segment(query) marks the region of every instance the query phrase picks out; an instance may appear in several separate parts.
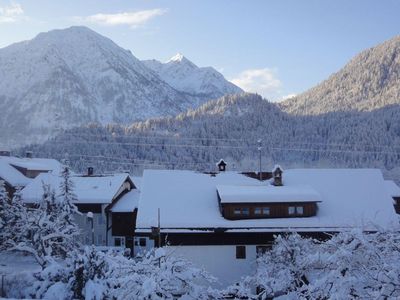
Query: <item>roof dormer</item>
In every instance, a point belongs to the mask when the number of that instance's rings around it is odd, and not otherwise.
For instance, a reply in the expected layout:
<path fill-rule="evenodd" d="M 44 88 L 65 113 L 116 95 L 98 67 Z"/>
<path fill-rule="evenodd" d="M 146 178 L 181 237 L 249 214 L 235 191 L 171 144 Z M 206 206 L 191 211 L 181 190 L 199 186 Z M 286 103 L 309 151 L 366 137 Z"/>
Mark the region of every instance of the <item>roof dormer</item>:
<path fill-rule="evenodd" d="M 220 172 L 222 172 L 226 171 L 226 166 L 227 166 L 226 162 L 222 159 L 221 158 L 217 164 L 216 164 L 218 168 L 219 173 Z"/>
<path fill-rule="evenodd" d="M 279 165 L 275 165 L 275 166 L 272 171 L 273 180 L 272 185 L 277 186 L 282 186 L 283 184 L 282 176 L 283 172 L 282 168 Z"/>

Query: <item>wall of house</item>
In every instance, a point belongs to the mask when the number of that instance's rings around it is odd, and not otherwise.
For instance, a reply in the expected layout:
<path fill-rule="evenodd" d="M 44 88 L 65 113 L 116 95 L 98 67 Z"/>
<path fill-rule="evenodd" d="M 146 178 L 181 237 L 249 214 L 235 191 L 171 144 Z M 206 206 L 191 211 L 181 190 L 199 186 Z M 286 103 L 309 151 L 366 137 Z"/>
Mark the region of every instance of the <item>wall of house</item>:
<path fill-rule="evenodd" d="M 241 277 L 255 273 L 256 267 L 256 262 L 257 254 L 255 245 L 246 245 L 246 259 L 236 259 L 236 245 L 214 245 L 212 246 L 171 246 L 167 248 L 171 256 L 172 255 L 177 255 L 185 258 L 192 262 L 196 266 L 204 269 L 218 279 L 218 283 L 213 285 L 216 287 L 225 287 L 240 281 Z"/>
<path fill-rule="evenodd" d="M 93 213 L 93 218 L 94 240 L 94 245 L 99 246 L 106 246 L 106 216 L 104 212 L 104 207 L 102 207 L 102 213 Z M 79 238 L 82 243 L 88 245 L 92 245 L 92 236 L 91 223 L 90 218 L 88 218 L 86 212 L 79 215 L 75 215 L 75 220 L 81 231 L 81 234 Z"/>

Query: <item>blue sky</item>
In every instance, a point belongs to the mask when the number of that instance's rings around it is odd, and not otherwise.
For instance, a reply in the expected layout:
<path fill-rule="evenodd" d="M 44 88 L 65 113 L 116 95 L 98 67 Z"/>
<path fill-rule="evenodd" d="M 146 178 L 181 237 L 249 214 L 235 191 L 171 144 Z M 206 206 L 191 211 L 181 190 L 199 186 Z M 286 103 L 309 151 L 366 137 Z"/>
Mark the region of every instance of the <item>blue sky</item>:
<path fill-rule="evenodd" d="M 279 99 L 287 95 L 301 93 L 326 78 L 332 73 L 338 70 L 350 59 L 359 52 L 400 34 L 400 1 L 391 0 L 383 1 L 340 0 L 330 1 L 308 1 L 282 0 L 278 1 L 212 0 L 172 0 L 166 1 L 136 0 L 104 0 L 100 1 L 88 0 L 78 0 L 58 1 L 51 0 L 9 1 L 0 0 L 0 47 L 19 41 L 32 38 L 40 32 L 77 25 L 85 25 L 110 38 L 124 48 L 130 49 L 134 55 L 140 59 L 154 58 L 164 62 L 179 51 L 199 66 L 213 66 L 228 78 L 248 90 L 257 92 L 273 100 Z"/>

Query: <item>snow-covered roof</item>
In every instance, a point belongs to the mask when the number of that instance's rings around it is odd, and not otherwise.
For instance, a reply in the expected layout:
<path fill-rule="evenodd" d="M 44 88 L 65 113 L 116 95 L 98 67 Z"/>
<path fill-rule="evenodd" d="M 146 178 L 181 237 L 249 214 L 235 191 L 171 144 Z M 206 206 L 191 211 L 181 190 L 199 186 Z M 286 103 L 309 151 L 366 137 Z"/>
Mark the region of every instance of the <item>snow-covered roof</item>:
<path fill-rule="evenodd" d="M 112 206 L 110 210 L 113 212 L 133 212 L 136 208 L 137 210 L 140 195 L 140 191 L 137 189 L 133 189 L 124 195 Z M 133 183 L 136 185 L 136 182 Z"/>
<path fill-rule="evenodd" d="M 234 172 L 223 172 L 215 176 L 189 171 L 167 170 L 145 170 L 142 183 L 141 196 L 139 203 L 137 222 L 137 231 L 148 232 L 150 227 L 157 226 L 157 211 L 160 207 L 161 217 L 161 227 L 165 230 L 181 230 L 211 228 L 230 228 L 237 231 L 258 230 L 275 232 L 285 230 L 320 231 L 333 231 L 356 226 L 366 229 L 374 230 L 378 226 L 386 227 L 398 223 L 398 218 L 394 210 L 392 200 L 386 190 L 384 180 L 380 170 L 374 169 L 290 169 L 285 171 L 283 178 L 285 187 L 308 186 L 318 193 L 322 202 L 318 204 L 318 211 L 315 217 L 297 218 L 252 219 L 244 220 L 228 220 L 222 217 L 219 208 L 217 192 L 217 186 L 227 185 L 229 186 L 242 185 L 261 186 L 266 187 L 269 183 L 259 181 Z"/>
<path fill-rule="evenodd" d="M 78 203 L 88 203 L 107 204 L 111 203 L 116 196 L 122 191 L 122 187 L 125 181 L 129 178 L 128 174 L 122 173 L 124 174 L 117 174 L 109 176 L 90 176 L 86 177 L 78 176 L 72 176 L 71 179 L 74 184 L 74 192 L 78 199 Z M 57 193 L 62 179 L 63 178 L 58 175 L 50 173 L 43 173 L 38 176 L 22 190 L 22 198 L 25 203 L 37 203 L 42 198 L 43 190 L 43 183 L 49 184 Z"/>
<path fill-rule="evenodd" d="M 0 158 L 0 178 L 5 181 L 11 185 L 15 187 L 22 186 L 26 186 L 32 179 L 29 178 L 25 176 L 19 171 L 15 168 L 11 166 L 8 162 L 5 161 Z"/>
<path fill-rule="evenodd" d="M 385 186 L 387 191 L 391 197 L 400 197 L 400 188 L 394 181 L 390 180 L 385 180 Z"/>
<path fill-rule="evenodd" d="M 216 187 L 222 203 L 263 203 L 296 202 L 317 202 L 322 200 L 319 193 L 310 187 L 306 186 L 279 186 L 279 187 L 271 185 L 219 185 Z"/>
<path fill-rule="evenodd" d="M 33 179 L 27 177 L 17 169 L 14 166 L 20 167 L 29 170 L 35 170 L 43 172 L 50 171 L 57 173 L 60 173 L 62 165 L 58 161 L 53 159 L 33 158 L 21 158 L 9 156 L 0 156 L 0 178 L 4 180 L 14 187 L 21 186 L 25 186 L 30 183 Z"/>

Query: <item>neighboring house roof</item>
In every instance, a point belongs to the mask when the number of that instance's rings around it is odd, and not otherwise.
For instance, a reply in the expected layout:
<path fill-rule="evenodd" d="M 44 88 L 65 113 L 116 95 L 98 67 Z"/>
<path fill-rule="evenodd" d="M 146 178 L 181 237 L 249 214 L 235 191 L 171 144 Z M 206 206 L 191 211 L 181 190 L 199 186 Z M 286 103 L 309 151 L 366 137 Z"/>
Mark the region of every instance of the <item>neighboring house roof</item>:
<path fill-rule="evenodd" d="M 72 176 L 71 179 L 74 184 L 74 192 L 78 199 L 77 204 L 81 203 L 84 204 L 110 204 L 119 194 L 125 190 L 123 186 L 126 181 L 130 181 L 129 175 L 124 173 L 122 174 L 118 174 L 107 176 Z M 43 191 L 43 184 L 49 184 L 57 193 L 59 190 L 60 183 L 62 179 L 59 175 L 48 173 L 43 173 L 39 175 L 29 184 L 22 190 L 22 198 L 25 203 L 37 203 L 42 199 Z"/>
<path fill-rule="evenodd" d="M 0 178 L 5 181 L 10 185 L 14 187 L 20 187 L 25 186 L 30 183 L 32 179 L 25 176 L 19 171 L 15 168 L 11 166 L 8 162 L 3 160 L 0 157 Z"/>
<path fill-rule="evenodd" d="M 274 203 L 285 202 L 283 203 L 292 202 L 318 202 L 322 200 L 318 192 L 310 187 L 306 186 L 279 186 L 279 187 L 271 185 L 219 185 L 216 187 L 222 203 Z"/>
<path fill-rule="evenodd" d="M 390 180 L 385 180 L 385 186 L 387 191 L 391 197 L 400 197 L 400 188 L 394 181 Z"/>
<path fill-rule="evenodd" d="M 25 186 L 30 183 L 33 179 L 27 177 L 18 170 L 14 166 L 22 168 L 29 170 L 35 170 L 43 172 L 49 171 L 53 171 L 59 173 L 62 167 L 61 163 L 54 159 L 32 158 L 21 158 L 9 156 L 0 156 L 0 178 L 4 180 L 9 184 L 14 187 L 20 187 Z"/>
<path fill-rule="evenodd" d="M 284 187 L 275 188 L 295 188 L 299 186 L 308 186 L 319 195 L 322 202 L 318 204 L 317 216 L 301 218 L 288 218 L 233 220 L 228 220 L 222 217 L 219 208 L 217 192 L 217 186 L 251 186 L 255 190 L 261 187 L 268 188 L 269 183 L 256 180 L 234 172 L 221 172 L 215 176 L 189 171 L 167 170 L 145 170 L 142 182 L 141 197 L 139 203 L 137 222 L 137 232 L 149 232 L 149 228 L 157 225 L 157 212 L 160 207 L 161 227 L 166 231 L 187 231 L 208 228 L 229 228 L 233 231 L 243 231 L 254 230 L 275 232 L 292 230 L 303 231 L 335 231 L 352 227 L 361 227 L 366 230 L 375 230 L 377 226 L 388 226 L 397 225 L 398 219 L 393 208 L 392 200 L 386 191 L 383 177 L 381 171 L 376 169 L 293 169 L 284 171 L 283 177 Z"/>
<path fill-rule="evenodd" d="M 133 189 L 125 194 L 116 202 L 112 206 L 110 209 L 111 212 L 123 213 L 128 212 L 132 212 L 136 209 L 138 208 L 138 204 L 140 195 L 140 191 L 137 189 Z M 136 186 L 136 180 L 134 183 L 135 183 Z"/>

